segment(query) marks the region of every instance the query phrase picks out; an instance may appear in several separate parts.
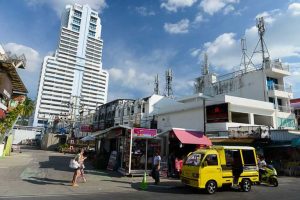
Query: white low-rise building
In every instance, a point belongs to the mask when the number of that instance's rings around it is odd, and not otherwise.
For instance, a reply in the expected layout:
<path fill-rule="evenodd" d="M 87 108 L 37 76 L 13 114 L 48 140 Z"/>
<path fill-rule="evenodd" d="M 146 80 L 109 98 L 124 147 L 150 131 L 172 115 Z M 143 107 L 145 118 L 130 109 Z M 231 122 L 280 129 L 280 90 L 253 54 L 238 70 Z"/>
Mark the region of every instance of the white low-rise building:
<path fill-rule="evenodd" d="M 207 133 L 227 131 L 232 127 L 251 126 L 264 126 L 277 129 L 275 121 L 276 117 L 274 107 L 272 103 L 226 95 L 220 96 L 212 98 L 208 98 L 202 94 L 198 94 L 193 96 L 178 100 L 179 104 L 166 106 L 160 109 L 157 115 L 157 127 L 160 132 L 164 132 L 176 127 L 204 131 Z M 205 98 L 206 110 L 206 116 L 203 112 L 203 106 L 204 100 Z M 206 118 L 205 122 L 204 124 L 204 118 Z"/>

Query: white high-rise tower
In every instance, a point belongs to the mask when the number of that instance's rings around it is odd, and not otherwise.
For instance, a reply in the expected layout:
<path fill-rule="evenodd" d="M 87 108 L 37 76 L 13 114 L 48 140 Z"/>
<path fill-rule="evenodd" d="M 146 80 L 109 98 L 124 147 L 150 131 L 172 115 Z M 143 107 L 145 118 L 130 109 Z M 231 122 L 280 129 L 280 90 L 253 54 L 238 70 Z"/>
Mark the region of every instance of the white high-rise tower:
<path fill-rule="evenodd" d="M 33 126 L 42 126 L 56 117 L 69 115 L 74 116 L 78 115 L 80 110 L 95 110 L 97 106 L 104 104 L 107 100 L 108 78 L 108 72 L 102 69 L 102 56 L 103 42 L 101 38 L 101 22 L 97 12 L 93 10 L 87 5 L 83 6 L 77 4 L 73 5 L 67 5 L 62 17 L 59 45 L 53 57 L 47 55 L 44 59 L 40 76 L 36 107 Z"/>

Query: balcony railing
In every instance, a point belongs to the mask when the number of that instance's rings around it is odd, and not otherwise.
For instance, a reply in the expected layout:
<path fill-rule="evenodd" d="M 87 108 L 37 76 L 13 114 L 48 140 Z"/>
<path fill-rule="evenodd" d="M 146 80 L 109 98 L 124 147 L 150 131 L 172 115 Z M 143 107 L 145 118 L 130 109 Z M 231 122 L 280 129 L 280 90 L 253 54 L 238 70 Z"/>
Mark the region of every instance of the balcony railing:
<path fill-rule="evenodd" d="M 285 106 L 278 106 L 278 110 L 281 112 L 285 112 L 290 113 L 291 111 L 291 107 Z"/>
<path fill-rule="evenodd" d="M 267 86 L 268 86 L 268 90 L 275 90 L 287 92 L 291 93 L 292 92 L 292 88 L 291 85 L 286 84 L 286 85 L 275 84 L 273 83 L 268 83 Z"/>
<path fill-rule="evenodd" d="M 273 68 L 282 70 L 287 71 L 289 71 L 289 65 L 283 64 L 282 63 L 279 59 L 274 60 L 276 61 L 267 61 L 266 64 L 266 68 L 269 69 Z"/>

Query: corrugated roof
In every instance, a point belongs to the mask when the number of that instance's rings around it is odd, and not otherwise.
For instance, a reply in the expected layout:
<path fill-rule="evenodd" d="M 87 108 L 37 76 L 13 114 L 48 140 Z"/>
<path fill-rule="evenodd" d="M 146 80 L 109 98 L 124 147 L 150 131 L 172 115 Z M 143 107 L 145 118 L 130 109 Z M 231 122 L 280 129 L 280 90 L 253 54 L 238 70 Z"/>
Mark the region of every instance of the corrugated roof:
<path fill-rule="evenodd" d="M 24 84 L 21 79 L 12 63 L 4 61 L 0 61 L 0 67 L 6 71 L 11 79 L 12 83 L 12 86 L 13 92 L 24 93 L 28 93 L 28 92 Z"/>

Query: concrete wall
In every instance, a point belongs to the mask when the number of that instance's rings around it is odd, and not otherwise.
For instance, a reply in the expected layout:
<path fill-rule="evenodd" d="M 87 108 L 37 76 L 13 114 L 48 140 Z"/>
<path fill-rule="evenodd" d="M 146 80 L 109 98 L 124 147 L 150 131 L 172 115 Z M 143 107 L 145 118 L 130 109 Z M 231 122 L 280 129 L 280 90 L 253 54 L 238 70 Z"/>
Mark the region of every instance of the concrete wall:
<path fill-rule="evenodd" d="M 51 134 L 45 134 L 43 137 L 41 145 L 41 149 L 46 150 L 53 150 L 58 146 L 59 142 L 59 137 L 55 137 L 57 136 L 57 134 L 53 134 L 49 133 Z"/>
<path fill-rule="evenodd" d="M 13 144 L 21 144 L 23 140 L 30 139 L 37 139 L 36 136 L 37 134 L 41 134 L 33 130 L 24 130 L 14 129 L 13 131 L 12 129 L 13 139 Z"/>
<path fill-rule="evenodd" d="M 229 115 L 229 122 L 221 123 L 206 123 L 206 132 L 215 131 L 226 131 L 229 127 L 250 126 L 255 125 L 254 120 L 254 114 L 260 115 L 266 118 L 263 120 L 269 121 L 268 123 L 274 124 L 275 119 L 274 115 L 275 111 L 273 107 L 272 103 L 248 99 L 225 95 L 216 97 L 206 100 L 208 106 L 209 105 L 220 104 L 225 102 L 229 102 L 229 113 L 235 111 L 233 112 L 247 113 L 249 117 L 249 123 L 232 123 Z M 187 103 L 181 103 L 174 105 L 167 106 L 161 109 L 157 115 L 158 117 L 158 126 L 159 132 L 163 132 L 171 129 L 172 128 L 178 128 L 193 129 L 202 131 L 204 130 L 203 119 L 203 101 L 198 99 L 197 101 L 184 101 Z"/>
<path fill-rule="evenodd" d="M 241 77 L 239 77 L 233 78 L 237 80 L 239 85 L 237 89 L 233 91 L 229 91 L 222 94 L 239 97 L 257 100 L 264 101 L 265 101 L 265 86 L 266 80 L 265 75 L 262 70 L 257 70 L 259 71 L 254 71 L 246 73 Z M 230 85 L 229 81 L 228 84 L 223 84 L 226 85 Z"/>
<path fill-rule="evenodd" d="M 158 116 L 158 122 L 157 126 L 161 133 L 162 132 L 172 129 L 170 128 L 179 128 L 192 129 L 199 130 L 203 131 L 203 111 L 202 107 L 199 106 L 198 108 L 182 110 L 173 113 L 169 113 L 163 114 Z"/>

